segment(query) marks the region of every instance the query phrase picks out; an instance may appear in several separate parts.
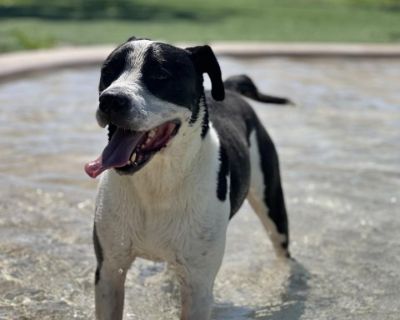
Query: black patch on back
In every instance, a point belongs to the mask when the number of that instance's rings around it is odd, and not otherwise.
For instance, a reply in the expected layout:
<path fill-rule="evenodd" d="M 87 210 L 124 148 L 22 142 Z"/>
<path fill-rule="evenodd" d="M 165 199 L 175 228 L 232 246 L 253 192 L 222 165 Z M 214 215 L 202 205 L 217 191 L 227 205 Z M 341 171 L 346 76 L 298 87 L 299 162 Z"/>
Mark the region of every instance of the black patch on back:
<path fill-rule="evenodd" d="M 95 284 L 97 284 L 100 278 L 100 272 L 104 258 L 103 253 L 103 249 L 102 249 L 97 233 L 96 226 L 94 223 L 93 232 L 93 240 L 95 252 L 97 260 L 97 266 L 95 274 Z"/>
<path fill-rule="evenodd" d="M 191 60 L 188 53 L 184 50 L 167 44 L 159 43 L 152 43 L 147 50 L 142 68 L 142 80 L 144 84 L 151 93 L 162 100 L 167 101 L 180 106 L 192 109 L 198 108 L 200 97 L 202 93 L 202 84 Z"/>
<path fill-rule="evenodd" d="M 268 215 L 274 222 L 279 233 L 286 235 L 289 241 L 288 228 L 288 223 L 280 177 L 278 156 L 273 143 L 251 106 L 237 94 L 226 89 L 226 99 L 222 102 L 216 102 L 207 94 L 210 119 L 218 134 L 221 145 L 221 149 L 226 154 L 229 174 L 230 178 L 230 193 L 231 211 L 230 218 L 238 211 L 247 196 L 250 184 L 251 175 L 249 154 L 250 134 L 255 130 L 261 161 L 261 166 L 265 186 L 264 193 L 264 201 L 269 209 Z M 222 201 L 224 183 L 223 174 L 227 171 L 221 166 L 218 176 L 217 191 L 217 197 Z M 288 241 L 281 244 L 283 248 L 287 249 L 289 243 Z"/>
<path fill-rule="evenodd" d="M 217 190 L 217 196 L 219 200 L 224 201 L 226 200 L 228 183 L 227 181 L 229 172 L 229 161 L 225 150 L 223 146 L 221 146 L 220 149 L 220 168 L 218 173 Z"/>
<path fill-rule="evenodd" d="M 230 182 L 230 193 L 231 211 L 230 218 L 238 211 L 246 197 L 250 186 L 250 175 L 249 140 L 250 134 L 258 121 L 256 116 L 250 105 L 237 94 L 227 90 L 224 102 L 219 102 L 212 99 L 209 92 L 206 92 L 210 120 L 217 132 L 221 144 L 221 148 L 226 156 L 227 161 L 224 161 L 228 168 L 224 172 L 229 172 Z M 220 196 L 222 192 L 220 187 L 222 174 L 221 168 L 218 176 L 217 193 L 217 197 L 221 200 Z"/>

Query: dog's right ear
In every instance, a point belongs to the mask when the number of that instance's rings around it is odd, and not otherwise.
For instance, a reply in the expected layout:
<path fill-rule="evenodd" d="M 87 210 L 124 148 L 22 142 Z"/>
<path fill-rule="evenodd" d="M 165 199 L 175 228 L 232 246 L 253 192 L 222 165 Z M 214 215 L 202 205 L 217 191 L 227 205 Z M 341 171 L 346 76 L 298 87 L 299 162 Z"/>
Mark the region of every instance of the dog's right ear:
<path fill-rule="evenodd" d="M 186 49 L 190 54 L 192 60 L 196 68 L 202 73 L 207 73 L 210 78 L 212 86 L 212 91 L 211 89 L 212 96 L 215 100 L 220 101 L 224 100 L 225 96 L 225 92 L 220 67 L 216 58 L 210 46 L 205 45 L 203 46 L 191 47 Z"/>

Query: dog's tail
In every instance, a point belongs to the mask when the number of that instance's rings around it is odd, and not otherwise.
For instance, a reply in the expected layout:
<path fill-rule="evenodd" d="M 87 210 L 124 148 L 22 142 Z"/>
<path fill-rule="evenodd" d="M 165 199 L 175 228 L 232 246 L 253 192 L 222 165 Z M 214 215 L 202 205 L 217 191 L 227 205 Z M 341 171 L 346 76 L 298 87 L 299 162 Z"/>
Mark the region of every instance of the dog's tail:
<path fill-rule="evenodd" d="M 225 89 L 227 89 L 238 93 L 244 96 L 260 102 L 267 103 L 285 105 L 295 105 L 292 101 L 286 98 L 267 95 L 259 92 L 257 88 L 251 78 L 246 75 L 236 75 L 227 78 L 224 82 Z"/>

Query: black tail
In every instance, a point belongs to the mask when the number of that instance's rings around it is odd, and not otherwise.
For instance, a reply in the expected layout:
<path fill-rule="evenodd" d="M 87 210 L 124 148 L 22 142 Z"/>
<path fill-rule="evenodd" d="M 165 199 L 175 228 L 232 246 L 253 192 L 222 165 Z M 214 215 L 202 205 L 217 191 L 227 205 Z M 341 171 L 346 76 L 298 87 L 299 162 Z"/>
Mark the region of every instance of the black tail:
<path fill-rule="evenodd" d="M 233 91 L 241 94 L 242 95 L 257 101 L 267 103 L 286 105 L 294 105 L 289 99 L 281 97 L 277 97 L 264 94 L 259 92 L 253 81 L 246 75 L 238 75 L 232 76 L 227 78 L 224 82 L 225 89 Z"/>

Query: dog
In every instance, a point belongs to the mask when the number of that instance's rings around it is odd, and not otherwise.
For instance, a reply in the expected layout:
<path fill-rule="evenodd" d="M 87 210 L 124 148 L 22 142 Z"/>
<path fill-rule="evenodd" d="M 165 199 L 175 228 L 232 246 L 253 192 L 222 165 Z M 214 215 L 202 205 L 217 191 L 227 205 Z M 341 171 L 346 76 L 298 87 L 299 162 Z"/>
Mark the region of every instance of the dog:
<path fill-rule="evenodd" d="M 271 240 L 278 257 L 289 258 L 289 244 L 288 221 L 280 178 L 277 152 L 272 141 L 251 107 L 238 93 L 224 89 L 219 64 L 211 48 L 206 45 L 183 49 L 164 43 L 133 37 L 113 50 L 102 66 L 99 87 L 99 103 L 96 115 L 99 126 L 108 127 L 109 142 L 99 158 L 86 164 L 85 169 L 88 175 L 94 178 L 102 173 L 96 199 L 93 238 L 97 264 L 95 275 L 95 309 L 97 319 L 118 320 L 123 318 L 124 284 L 127 272 L 136 257 L 166 262 L 174 268 L 181 285 L 181 320 L 209 320 L 213 298 L 213 285 L 223 257 L 228 222 L 239 209 L 246 198 L 260 219 Z M 204 91 L 203 84 L 203 73 L 208 74 L 212 86 L 211 91 Z"/>

